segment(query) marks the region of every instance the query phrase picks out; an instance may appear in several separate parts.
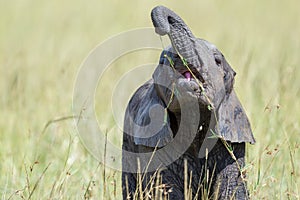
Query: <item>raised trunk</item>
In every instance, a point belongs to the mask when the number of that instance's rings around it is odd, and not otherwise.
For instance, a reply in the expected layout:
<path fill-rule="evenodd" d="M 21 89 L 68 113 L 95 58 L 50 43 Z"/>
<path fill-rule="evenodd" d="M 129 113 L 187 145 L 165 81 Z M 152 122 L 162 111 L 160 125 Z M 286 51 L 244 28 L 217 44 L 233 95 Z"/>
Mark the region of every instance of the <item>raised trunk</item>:
<path fill-rule="evenodd" d="M 167 8 L 163 6 L 157 6 L 152 10 L 151 15 L 153 24 L 155 28 L 156 33 L 162 36 L 168 34 L 169 37 L 175 50 L 177 50 L 182 57 L 186 59 L 187 63 L 195 67 L 201 66 L 201 60 L 195 51 L 195 41 L 196 39 L 188 27 L 182 19 L 175 13 Z"/>

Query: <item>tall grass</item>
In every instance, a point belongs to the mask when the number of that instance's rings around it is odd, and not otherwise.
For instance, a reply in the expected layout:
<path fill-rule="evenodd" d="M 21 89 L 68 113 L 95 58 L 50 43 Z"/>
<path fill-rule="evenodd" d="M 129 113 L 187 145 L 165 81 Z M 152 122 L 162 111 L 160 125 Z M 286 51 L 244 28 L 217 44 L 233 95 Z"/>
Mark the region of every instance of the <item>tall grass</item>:
<path fill-rule="evenodd" d="M 109 1 L 93 2 L 64 0 L 60 1 L 19 1 L 13 0 L 0 2 L 0 112 L 0 194 L 3 199 L 121 199 L 120 173 L 106 167 L 90 155 L 80 142 L 72 120 L 55 120 L 72 115 L 72 100 L 73 84 L 80 64 L 90 50 L 111 35 L 137 27 L 152 26 L 149 15 L 151 9 L 162 1 Z M 296 0 L 284 1 L 274 0 L 241 2 L 213 0 L 215 1 L 175 2 L 163 3 L 177 12 L 188 23 L 195 35 L 213 42 L 218 46 L 237 73 L 235 88 L 249 116 L 257 143 L 247 146 L 247 179 L 251 197 L 255 199 L 300 199 L 300 173 L 298 169 L 300 162 L 299 150 L 300 146 L 300 105 L 298 101 L 300 94 L 299 50 L 300 46 L 300 18 L 298 10 L 300 3 Z M 98 115 L 105 123 L 102 128 L 109 131 L 114 125 L 109 103 L 114 86 L 112 83 L 120 78 L 122 74 L 137 65 L 152 62 L 158 62 L 159 51 L 149 50 L 141 52 L 134 52 L 112 64 L 107 81 L 100 85 L 96 96 Z M 121 137 L 112 137 L 108 134 L 108 139 L 116 140 Z M 51 122 L 44 131 L 47 122 Z M 119 140 L 113 143 L 121 144 Z"/>

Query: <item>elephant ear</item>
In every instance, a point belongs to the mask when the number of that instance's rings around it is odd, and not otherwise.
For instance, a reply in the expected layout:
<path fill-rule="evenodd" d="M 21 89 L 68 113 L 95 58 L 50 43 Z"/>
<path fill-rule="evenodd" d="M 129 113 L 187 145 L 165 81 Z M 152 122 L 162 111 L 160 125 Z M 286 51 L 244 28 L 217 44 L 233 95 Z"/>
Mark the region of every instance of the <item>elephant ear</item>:
<path fill-rule="evenodd" d="M 244 142 L 248 142 L 254 145 L 255 141 L 255 140 L 253 136 L 250 124 L 246 114 L 239 100 L 236 95 L 235 91 L 233 89 L 230 94 L 225 96 L 225 98 L 219 107 L 217 113 L 217 127 L 216 125 L 217 130 L 216 132 L 223 138 L 227 141 L 240 143 Z"/>
<path fill-rule="evenodd" d="M 164 105 L 163 101 L 159 97 L 156 92 L 154 87 L 153 80 L 151 80 L 137 90 L 130 101 L 126 112 L 124 124 L 124 132 L 132 136 L 133 140 L 136 145 L 141 145 L 149 147 L 163 147 L 173 139 L 173 135 L 172 131 L 170 127 L 170 119 Z"/>
<path fill-rule="evenodd" d="M 224 98 L 218 107 L 216 115 L 217 119 L 215 130 L 216 134 L 223 138 L 227 141 L 240 143 L 244 142 L 248 142 L 254 145 L 255 141 L 252 133 L 251 126 L 249 122 L 248 118 L 239 100 L 233 88 L 234 82 L 234 78 L 236 73 L 228 63 L 222 53 L 216 49 L 214 49 L 214 54 L 216 62 L 222 69 L 224 74 L 223 79 L 226 93 Z"/>

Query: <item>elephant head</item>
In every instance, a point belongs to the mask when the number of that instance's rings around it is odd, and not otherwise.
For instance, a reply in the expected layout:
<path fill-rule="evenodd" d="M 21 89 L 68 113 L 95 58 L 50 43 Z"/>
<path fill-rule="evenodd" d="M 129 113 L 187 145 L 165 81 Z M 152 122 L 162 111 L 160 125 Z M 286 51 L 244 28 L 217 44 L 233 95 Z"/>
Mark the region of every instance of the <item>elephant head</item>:
<path fill-rule="evenodd" d="M 255 143 L 255 142 L 248 119 L 233 89 L 235 72 L 228 63 L 222 53 L 212 44 L 202 39 L 196 38 L 188 27 L 181 18 L 172 11 L 167 8 L 162 6 L 158 6 L 153 9 L 151 13 L 152 20 L 156 33 L 162 36 L 167 34 L 171 41 L 172 46 L 165 50 L 161 55 L 160 64 L 156 69 L 153 75 L 154 82 L 158 96 L 167 104 L 171 97 L 171 85 L 176 78 L 176 86 L 182 94 L 180 95 L 197 99 L 201 108 L 206 108 L 210 110 L 215 123 L 212 131 L 219 136 L 230 142 L 246 142 Z M 178 101 L 173 100 L 169 108 L 171 111 L 180 112 L 180 106 Z M 160 85 L 161 79 L 164 79 L 164 86 Z"/>

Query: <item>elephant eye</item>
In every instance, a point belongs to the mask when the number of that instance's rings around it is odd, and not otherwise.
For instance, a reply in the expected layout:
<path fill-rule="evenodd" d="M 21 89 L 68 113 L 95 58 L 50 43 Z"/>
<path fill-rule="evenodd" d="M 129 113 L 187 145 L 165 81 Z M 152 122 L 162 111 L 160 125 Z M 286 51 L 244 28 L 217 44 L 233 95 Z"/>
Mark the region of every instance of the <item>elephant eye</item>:
<path fill-rule="evenodd" d="M 222 56 L 217 54 L 214 54 L 216 64 L 219 66 L 221 66 L 222 62 Z"/>

